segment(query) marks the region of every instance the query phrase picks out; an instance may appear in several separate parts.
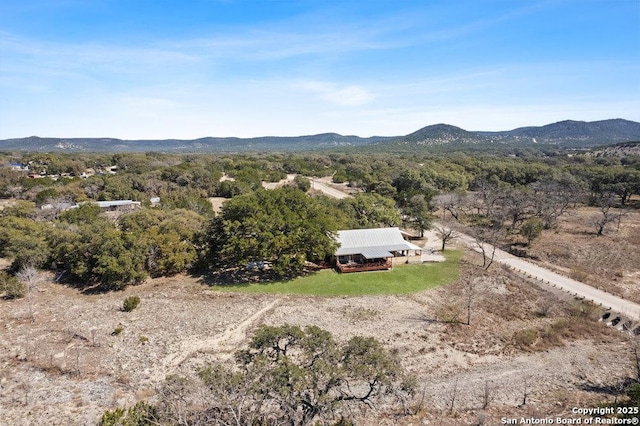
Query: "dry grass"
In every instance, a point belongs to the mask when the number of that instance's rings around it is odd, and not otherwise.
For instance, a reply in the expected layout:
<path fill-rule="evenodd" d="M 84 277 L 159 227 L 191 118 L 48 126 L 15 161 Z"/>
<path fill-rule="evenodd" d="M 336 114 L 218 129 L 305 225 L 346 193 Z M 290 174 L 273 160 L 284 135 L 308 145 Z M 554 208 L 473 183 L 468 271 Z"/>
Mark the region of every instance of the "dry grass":
<path fill-rule="evenodd" d="M 563 391 L 568 405 L 602 400 L 608 397 L 582 388 L 620 381 L 632 374 L 630 351 L 623 334 L 587 319 L 589 310 L 575 306 L 571 300 L 563 302 L 498 266 L 485 273 L 470 264 L 473 258 L 462 263 L 460 283 L 407 295 L 333 297 L 221 293 L 186 276 L 152 280 L 118 293 L 85 296 L 75 289 L 49 283 L 34 294 L 35 322 L 29 320 L 25 300 L 1 301 L 0 315 L 3 337 L 0 341 L 0 404 L 3 408 L 3 424 L 93 424 L 104 410 L 154 397 L 157 386 L 168 373 L 186 374 L 204 363 L 227 358 L 246 343 L 254 327 L 262 323 L 275 324 L 317 325 L 332 332 L 336 339 L 343 341 L 355 335 L 375 336 L 400 357 L 405 368 L 418 380 L 420 391 L 414 404 L 420 415 L 399 420 L 385 410 L 368 412 L 362 424 L 404 424 L 429 419 L 435 424 L 470 424 L 477 417 L 481 391 L 488 379 L 491 383 L 491 403 L 486 411 L 488 421 L 534 408 L 545 414 L 559 413 L 555 398 Z M 458 320 L 466 320 L 464 291 L 467 280 L 476 280 L 471 325 L 442 323 L 437 317 L 438 310 L 448 304 L 459 309 Z M 122 300 L 129 295 L 140 295 L 140 306 L 130 313 L 121 312 Z M 524 376 L 527 380 L 533 407 L 518 408 Z M 447 402 L 455 383 L 459 388 L 455 410 L 449 414 Z M 521 330 L 532 330 L 536 340 L 513 344 Z M 122 328 L 121 334 L 111 335 L 116 328 Z"/>
<path fill-rule="evenodd" d="M 603 236 L 596 236 L 590 223 L 590 218 L 597 213 L 597 209 L 584 207 L 571 211 L 561 218 L 557 229 L 545 231 L 540 239 L 534 242 L 531 252 L 545 266 L 555 265 L 556 271 L 582 282 L 636 302 L 640 302 L 640 251 L 640 211 L 632 210 L 623 218 L 619 230 L 614 223 L 607 230 Z"/>

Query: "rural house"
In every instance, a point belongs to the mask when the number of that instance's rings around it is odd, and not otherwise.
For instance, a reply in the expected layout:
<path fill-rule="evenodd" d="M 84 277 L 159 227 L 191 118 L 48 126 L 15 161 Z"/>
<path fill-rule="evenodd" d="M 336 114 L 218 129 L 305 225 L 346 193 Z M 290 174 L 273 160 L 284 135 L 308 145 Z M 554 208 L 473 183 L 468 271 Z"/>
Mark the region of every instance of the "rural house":
<path fill-rule="evenodd" d="M 337 240 L 340 245 L 335 254 L 336 267 L 342 272 L 353 272 L 390 269 L 395 265 L 405 263 L 421 263 L 422 248 L 405 240 L 399 227 L 388 228 L 361 229 L 355 230 L 343 230 L 337 232 Z"/>

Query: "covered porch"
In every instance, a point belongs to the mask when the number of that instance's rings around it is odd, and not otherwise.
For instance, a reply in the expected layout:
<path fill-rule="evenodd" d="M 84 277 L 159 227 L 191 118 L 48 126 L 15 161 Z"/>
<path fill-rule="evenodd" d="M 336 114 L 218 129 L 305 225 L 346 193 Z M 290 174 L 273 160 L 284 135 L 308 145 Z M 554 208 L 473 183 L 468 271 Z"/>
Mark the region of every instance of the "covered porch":
<path fill-rule="evenodd" d="M 355 254 L 341 255 L 336 258 L 336 266 L 339 271 L 343 273 L 384 270 L 388 270 L 392 268 L 393 264 L 390 257 L 376 257 L 368 258 L 359 253 Z"/>
<path fill-rule="evenodd" d="M 337 269 L 342 272 L 352 272 L 382 270 L 389 270 L 395 265 L 407 263 L 420 263 L 422 248 L 404 240 L 399 228 L 375 228 L 371 229 L 363 229 L 338 231 L 337 240 L 339 246 L 335 254 L 335 264 Z"/>

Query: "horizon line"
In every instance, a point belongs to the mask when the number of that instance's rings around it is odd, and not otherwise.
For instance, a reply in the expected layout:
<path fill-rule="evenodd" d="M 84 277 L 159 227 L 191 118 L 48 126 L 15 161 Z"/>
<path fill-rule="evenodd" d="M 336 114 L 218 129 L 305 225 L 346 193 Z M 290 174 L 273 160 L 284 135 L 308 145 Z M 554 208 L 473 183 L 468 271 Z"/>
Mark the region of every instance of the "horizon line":
<path fill-rule="evenodd" d="M 72 137 L 56 136 L 43 136 L 33 135 L 0 139 L 0 141 L 7 141 L 32 138 L 45 139 L 65 139 L 69 140 L 76 139 L 105 139 L 125 141 L 196 141 L 202 139 L 244 139 L 248 140 L 252 139 L 271 138 L 296 138 L 307 137 L 331 134 L 344 137 L 357 137 L 362 139 L 379 138 L 397 138 L 410 135 L 425 128 L 444 125 L 457 128 L 472 133 L 494 133 L 509 132 L 521 129 L 530 128 L 539 128 L 551 125 L 565 122 L 588 123 L 595 123 L 609 121 L 621 120 L 640 124 L 640 122 L 619 117 L 589 121 L 583 120 L 565 119 L 541 125 L 522 126 L 507 130 L 468 130 L 458 126 L 446 123 L 435 123 L 424 126 L 407 134 L 383 136 L 383 135 L 360 136 L 355 134 L 342 134 L 332 131 L 311 134 L 293 135 L 286 136 L 280 135 L 269 135 L 245 137 L 239 136 L 205 136 L 187 139 L 179 138 L 165 138 L 161 139 L 153 138 L 132 138 L 134 139 L 105 136 L 76 136 Z"/>

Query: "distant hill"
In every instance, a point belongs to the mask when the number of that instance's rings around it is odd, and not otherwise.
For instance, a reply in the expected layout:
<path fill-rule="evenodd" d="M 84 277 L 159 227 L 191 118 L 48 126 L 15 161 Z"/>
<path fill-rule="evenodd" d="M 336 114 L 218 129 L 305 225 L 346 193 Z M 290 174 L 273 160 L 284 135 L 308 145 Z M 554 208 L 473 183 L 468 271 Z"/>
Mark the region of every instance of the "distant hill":
<path fill-rule="evenodd" d="M 567 120 L 538 127 L 525 127 L 507 131 L 494 132 L 478 131 L 472 132 L 454 126 L 443 124 L 428 126 L 408 135 L 377 143 L 377 145 L 385 145 L 398 148 L 402 147 L 421 146 L 440 147 L 444 145 L 453 148 L 497 149 L 501 147 L 523 147 L 539 145 L 555 146 L 565 148 L 585 148 L 612 144 L 640 139 L 640 123 L 621 119 L 588 122 Z"/>
<path fill-rule="evenodd" d="M 476 133 L 467 131 L 458 127 L 446 124 L 437 124 L 425 127 L 417 131 L 405 136 L 397 138 L 387 142 L 391 144 L 418 145 L 426 145 L 430 146 L 437 145 L 444 145 L 453 143 L 472 144 L 484 142 L 488 139 Z"/>
<path fill-rule="evenodd" d="M 640 123 L 622 119 L 612 119 L 600 121 L 588 122 L 567 120 L 538 127 L 525 127 L 501 132 L 469 131 L 447 124 L 430 125 L 405 136 L 363 138 L 356 136 L 345 136 L 333 133 L 293 137 L 270 136 L 251 138 L 219 137 L 208 137 L 192 140 L 169 139 L 165 140 L 125 140 L 109 138 L 43 138 L 35 136 L 24 138 L 0 140 L 0 151 L 79 152 L 146 152 L 150 151 L 169 152 L 226 152 L 307 151 L 367 147 L 376 151 L 451 150 L 494 150 L 535 147 L 551 147 L 572 149 L 597 147 L 640 139 Z"/>
<path fill-rule="evenodd" d="M 546 144 L 575 145 L 585 147 L 612 144 L 640 139 L 640 123 L 622 119 L 612 119 L 600 121 L 588 122 L 567 120 L 539 127 L 524 127 L 505 132 L 477 132 L 496 140 L 505 140 L 510 142 L 525 141 Z"/>
<path fill-rule="evenodd" d="M 110 138 L 42 138 L 35 136 L 23 138 L 0 140 L 0 150 L 5 151 L 71 152 L 148 152 L 152 151 L 163 152 L 186 152 L 190 153 L 207 152 L 244 152 L 267 151 L 304 151 L 366 145 L 382 141 L 389 138 L 379 137 L 361 138 L 357 136 L 344 136 L 333 133 L 295 137 L 285 137 L 271 136 L 251 138 L 221 137 L 208 137 L 191 140 L 168 139 L 164 140 L 125 140 Z"/>

